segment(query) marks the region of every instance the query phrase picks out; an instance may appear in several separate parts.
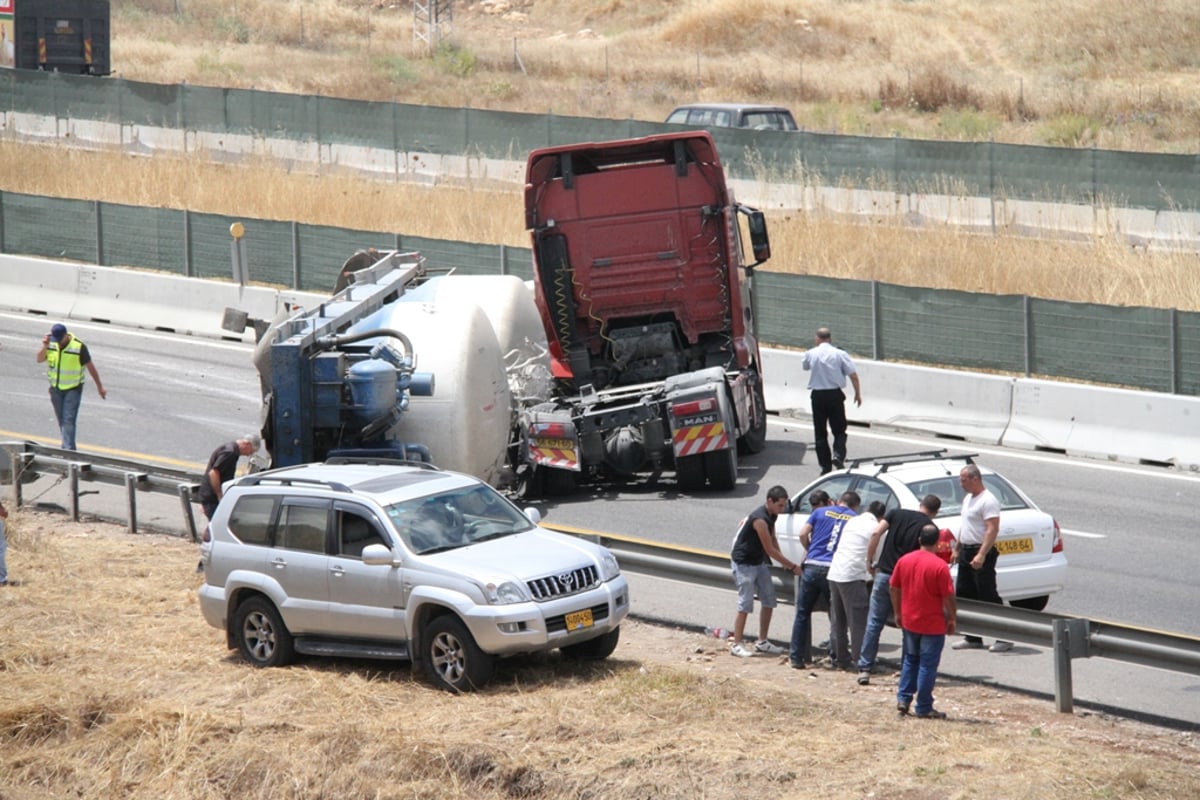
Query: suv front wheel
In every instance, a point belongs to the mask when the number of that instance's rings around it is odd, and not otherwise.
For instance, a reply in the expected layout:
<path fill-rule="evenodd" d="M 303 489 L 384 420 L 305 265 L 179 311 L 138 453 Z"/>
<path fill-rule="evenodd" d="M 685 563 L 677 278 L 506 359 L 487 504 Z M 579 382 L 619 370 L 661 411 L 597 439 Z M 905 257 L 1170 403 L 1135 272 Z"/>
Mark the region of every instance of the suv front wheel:
<path fill-rule="evenodd" d="M 245 601 L 238 606 L 233 619 L 233 629 L 239 650 L 245 659 L 257 667 L 285 666 L 294 659 L 294 639 L 285 626 L 277 610 L 270 601 L 257 595 Z"/>
<path fill-rule="evenodd" d="M 481 650 L 464 624 L 456 616 L 445 614 L 430 621 L 424 633 L 424 659 L 433 682 L 440 687 L 456 692 L 469 691 L 482 686 L 490 680 L 494 666 L 493 658 Z"/>

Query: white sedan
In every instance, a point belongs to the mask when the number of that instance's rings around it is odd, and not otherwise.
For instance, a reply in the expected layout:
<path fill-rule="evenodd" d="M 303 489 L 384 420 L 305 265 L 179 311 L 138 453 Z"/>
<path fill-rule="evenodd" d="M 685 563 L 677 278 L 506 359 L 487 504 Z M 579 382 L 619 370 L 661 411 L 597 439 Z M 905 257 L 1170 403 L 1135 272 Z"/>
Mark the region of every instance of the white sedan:
<path fill-rule="evenodd" d="M 974 455 L 950 456 L 943 450 L 849 460 L 846 468 L 823 475 L 792 497 L 789 512 L 781 515 L 775 525 L 782 550 L 791 560 L 800 561 L 804 553 L 798 535 L 812 509 L 808 498 L 814 490 L 824 490 L 835 502 L 847 489 L 859 493 L 861 514 L 874 499 L 883 502 L 888 510 L 899 507 L 917 510 L 920 498 L 933 493 L 943 502 L 934 523 L 958 535 L 963 494 L 958 475 L 963 466 L 974 461 Z M 1020 489 L 996 472 L 978 464 L 985 486 L 995 495 L 1001 506 L 1000 529 L 996 543 L 999 556 L 997 563 L 997 588 L 1002 598 L 1013 606 L 1036 610 L 1044 609 L 1051 595 L 1064 588 L 1067 564 L 1059 525 L 1053 517 L 1040 509 Z"/>

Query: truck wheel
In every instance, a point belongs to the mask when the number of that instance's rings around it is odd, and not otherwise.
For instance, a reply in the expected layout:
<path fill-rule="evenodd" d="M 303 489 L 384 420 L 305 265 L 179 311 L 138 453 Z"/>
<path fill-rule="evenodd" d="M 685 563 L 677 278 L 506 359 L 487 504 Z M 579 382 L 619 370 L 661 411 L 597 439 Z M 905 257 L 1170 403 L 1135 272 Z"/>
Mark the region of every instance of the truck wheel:
<path fill-rule="evenodd" d="M 571 645 L 564 646 L 560 649 L 564 656 L 579 660 L 603 660 L 613 653 L 618 643 L 620 631 L 619 627 L 610 632 L 586 641 Z"/>
<path fill-rule="evenodd" d="M 243 657 L 255 667 L 282 666 L 291 663 L 295 654 L 293 637 L 287 629 L 273 603 L 263 597 L 257 596 L 249 599 L 239 605 L 233 616 L 232 625 L 238 648 Z"/>
<path fill-rule="evenodd" d="M 677 458 L 675 465 L 676 478 L 679 490 L 687 492 L 697 491 L 703 488 L 705 479 L 704 455 L 696 455 Z"/>
<path fill-rule="evenodd" d="M 737 476 L 737 450 L 733 447 L 729 447 L 723 450 L 703 454 L 705 471 L 711 489 L 719 491 L 730 491 L 735 487 Z"/>
<path fill-rule="evenodd" d="M 746 455 L 761 452 L 766 444 L 767 427 L 765 401 L 762 385 L 758 383 L 754 388 L 751 399 L 755 421 L 745 434 L 738 439 L 738 449 L 740 454 Z"/>
<path fill-rule="evenodd" d="M 425 663 L 433 682 L 441 688 L 454 692 L 463 692 L 482 687 L 489 681 L 493 673 L 494 661 L 492 657 L 481 650 L 464 624 L 452 614 L 444 614 L 430 621 L 423 635 Z"/>

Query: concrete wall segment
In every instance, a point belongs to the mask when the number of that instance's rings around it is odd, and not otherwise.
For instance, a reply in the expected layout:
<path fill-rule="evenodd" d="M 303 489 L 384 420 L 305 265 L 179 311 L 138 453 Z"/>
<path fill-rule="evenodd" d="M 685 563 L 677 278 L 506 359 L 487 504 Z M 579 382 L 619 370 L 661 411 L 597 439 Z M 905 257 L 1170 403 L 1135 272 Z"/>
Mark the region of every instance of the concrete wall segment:
<path fill-rule="evenodd" d="M 1021 379 L 1016 382 L 1011 420 L 1002 440 L 1004 446 L 1046 449 L 1078 455 L 1124 462 L 1170 465 L 1189 471 L 1200 471 L 1200 398 L 1032 379 Z"/>

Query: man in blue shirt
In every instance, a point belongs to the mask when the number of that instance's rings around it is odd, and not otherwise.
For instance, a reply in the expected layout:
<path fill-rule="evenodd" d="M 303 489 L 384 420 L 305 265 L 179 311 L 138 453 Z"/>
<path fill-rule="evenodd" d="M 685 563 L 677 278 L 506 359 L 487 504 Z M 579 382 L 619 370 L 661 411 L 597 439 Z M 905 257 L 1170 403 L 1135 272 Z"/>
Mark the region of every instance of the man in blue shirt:
<path fill-rule="evenodd" d="M 805 353 L 802 364 L 803 369 L 810 372 L 809 384 L 816 451 L 822 475 L 828 473 L 835 467 L 842 469 L 846 455 L 847 426 L 844 389 L 847 377 L 853 386 L 855 406 L 861 406 L 862 402 L 859 379 L 853 362 L 845 351 L 832 345 L 830 328 L 822 327 L 816 331 L 816 346 Z M 832 454 L 828 438 L 827 426 L 833 435 Z"/>
<path fill-rule="evenodd" d="M 790 645 L 789 660 L 792 668 L 803 669 L 809 665 L 810 616 L 819 599 L 823 597 L 827 606 L 830 600 L 828 573 L 843 525 L 855 516 L 861 498 L 854 492 L 845 492 L 835 506 L 827 493 L 818 489 L 809 496 L 813 510 L 800 531 L 799 538 L 806 551 L 796 599 L 796 609 Z"/>

